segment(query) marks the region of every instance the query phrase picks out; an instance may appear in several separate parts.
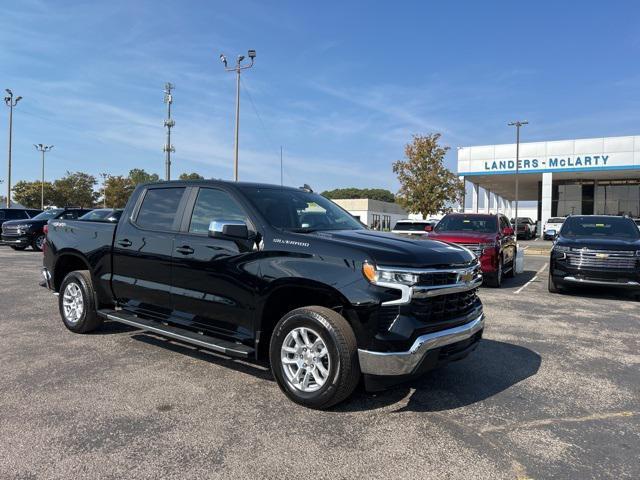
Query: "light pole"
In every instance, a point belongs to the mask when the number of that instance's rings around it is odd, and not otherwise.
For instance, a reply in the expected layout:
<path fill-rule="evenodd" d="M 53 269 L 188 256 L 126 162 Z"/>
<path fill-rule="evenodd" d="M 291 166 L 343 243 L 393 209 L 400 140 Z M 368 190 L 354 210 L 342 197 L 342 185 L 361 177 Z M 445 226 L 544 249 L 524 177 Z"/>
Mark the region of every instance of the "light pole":
<path fill-rule="evenodd" d="M 37 150 L 41 152 L 42 156 L 41 182 L 41 209 L 44 210 L 44 187 L 45 165 L 45 153 L 51 150 L 54 146 L 48 146 L 41 144 L 34 144 L 34 146 Z"/>
<path fill-rule="evenodd" d="M 172 83 L 168 82 L 165 84 L 164 97 L 164 101 L 167 105 L 167 118 L 164 122 L 164 125 L 167 129 L 167 138 L 164 150 L 166 154 L 165 163 L 165 180 L 168 181 L 171 179 L 171 153 L 176 151 L 171 142 L 171 130 L 174 126 L 175 122 L 171 117 L 171 107 L 173 99 L 171 91 L 176 87 Z"/>
<path fill-rule="evenodd" d="M 10 111 L 9 116 L 9 131 L 8 154 L 8 164 L 7 187 L 6 207 L 9 208 L 11 207 L 11 171 L 12 149 L 12 127 L 13 109 L 22 98 L 21 96 L 17 96 L 14 101 L 13 92 L 9 89 L 5 89 L 8 95 L 4 98 L 5 104 L 9 107 Z"/>
<path fill-rule="evenodd" d="M 517 243 L 518 229 L 518 209 L 519 181 L 518 177 L 519 169 L 519 154 L 520 132 L 520 127 L 528 124 L 530 122 L 526 121 L 518 121 L 510 122 L 508 126 L 516 126 L 516 163 L 515 186 L 515 215 L 514 220 L 515 238 Z"/>
<path fill-rule="evenodd" d="M 250 68 L 254 65 L 254 60 L 256 56 L 256 50 L 248 50 L 247 54 L 250 59 L 250 64 L 242 66 L 242 62 L 246 57 L 243 55 L 238 55 L 235 67 L 228 67 L 227 59 L 224 54 L 220 54 L 220 59 L 224 65 L 226 71 L 231 72 L 236 72 L 237 76 L 236 95 L 235 135 L 235 144 L 234 149 L 235 153 L 234 160 L 234 181 L 238 181 L 238 161 L 239 139 L 239 123 L 240 101 L 240 75 L 242 70 Z"/>
<path fill-rule="evenodd" d="M 102 176 L 103 184 L 103 208 L 106 208 L 106 183 L 107 179 L 111 176 L 107 173 L 100 173 L 101 178 Z"/>

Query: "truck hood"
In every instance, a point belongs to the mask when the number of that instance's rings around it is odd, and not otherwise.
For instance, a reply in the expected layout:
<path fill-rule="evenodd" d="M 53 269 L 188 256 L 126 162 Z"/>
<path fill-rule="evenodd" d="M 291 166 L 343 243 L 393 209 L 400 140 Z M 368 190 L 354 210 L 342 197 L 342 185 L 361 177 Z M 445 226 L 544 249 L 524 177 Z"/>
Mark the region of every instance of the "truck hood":
<path fill-rule="evenodd" d="M 410 238 L 388 233 L 365 230 L 341 230 L 339 231 L 321 231 L 304 235 L 305 238 L 318 240 L 335 245 L 359 250 L 362 254 L 363 260 L 368 257 L 377 264 L 382 265 L 421 268 L 460 265 L 465 265 L 475 261 L 475 256 L 467 250 L 458 246 L 437 240 Z"/>
<path fill-rule="evenodd" d="M 428 238 L 433 239 L 456 243 L 463 243 L 467 244 L 480 243 L 490 243 L 495 241 L 498 235 L 497 233 L 464 232 L 448 231 L 443 231 L 441 232 L 434 232 L 429 234 Z"/>
<path fill-rule="evenodd" d="M 583 248 L 599 250 L 616 250 L 631 251 L 640 250 L 640 239 L 603 238 L 601 237 L 582 237 L 578 238 L 562 237 L 558 240 L 557 245 L 573 248 Z"/>
<path fill-rule="evenodd" d="M 2 223 L 3 226 L 22 225 L 27 225 L 30 227 L 39 227 L 44 226 L 47 222 L 47 220 L 20 219 L 18 220 L 9 220 Z"/>

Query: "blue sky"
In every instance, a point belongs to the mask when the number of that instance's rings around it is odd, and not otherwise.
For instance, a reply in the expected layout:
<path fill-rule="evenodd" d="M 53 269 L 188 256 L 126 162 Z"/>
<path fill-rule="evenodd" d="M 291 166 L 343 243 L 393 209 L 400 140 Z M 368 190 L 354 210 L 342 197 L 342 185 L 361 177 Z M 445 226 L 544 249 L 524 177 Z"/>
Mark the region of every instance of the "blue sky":
<path fill-rule="evenodd" d="M 0 21 L 0 86 L 24 97 L 14 114 L 14 180 L 39 178 L 39 158 L 32 143 L 55 144 L 48 158 L 47 177 L 52 180 L 70 170 L 123 174 L 135 166 L 163 175 L 163 83 L 175 83 L 173 174 L 194 170 L 208 177 L 231 179 L 233 154 L 234 76 L 224 72 L 217 56 L 223 51 L 230 59 L 252 47 L 257 50 L 256 65 L 243 76 L 240 153 L 240 179 L 280 183 L 279 148 L 284 147 L 285 184 L 309 184 L 318 189 L 352 186 L 398 189 L 390 164 L 403 156 L 403 147 L 414 133 L 442 132 L 444 143 L 452 147 L 446 163 L 454 169 L 456 146 L 513 142 L 514 132 L 505 123 L 518 118 L 531 121 L 523 132 L 523 141 L 640 134 L 640 3 L 631 1 L 533 2 L 293 2 L 133 1 L 85 2 L 22 0 L 3 5 Z M 0 116 L 0 180 L 6 176 L 7 112 L 4 107 Z"/>

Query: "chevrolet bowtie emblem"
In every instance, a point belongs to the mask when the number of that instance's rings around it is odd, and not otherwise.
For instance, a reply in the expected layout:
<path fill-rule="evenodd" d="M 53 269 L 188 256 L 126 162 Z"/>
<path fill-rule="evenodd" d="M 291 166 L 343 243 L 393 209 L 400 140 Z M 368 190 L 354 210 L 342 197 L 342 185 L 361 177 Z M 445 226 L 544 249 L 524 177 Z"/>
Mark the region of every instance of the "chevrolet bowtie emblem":
<path fill-rule="evenodd" d="M 461 282 L 468 283 L 472 281 L 473 279 L 473 272 L 471 271 L 464 271 L 466 272 L 461 272 L 459 275 L 459 281 Z"/>

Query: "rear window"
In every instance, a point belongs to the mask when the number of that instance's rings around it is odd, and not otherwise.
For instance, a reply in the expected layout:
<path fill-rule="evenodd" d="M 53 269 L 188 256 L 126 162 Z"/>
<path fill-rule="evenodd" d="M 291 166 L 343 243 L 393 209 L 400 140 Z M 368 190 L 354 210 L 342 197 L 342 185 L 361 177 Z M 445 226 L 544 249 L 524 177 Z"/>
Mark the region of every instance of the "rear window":
<path fill-rule="evenodd" d="M 419 222 L 397 222 L 392 230 L 415 231 L 425 231 L 425 227 L 431 223 Z"/>
<path fill-rule="evenodd" d="M 491 233 L 498 231 L 497 218 L 496 216 L 491 216 L 452 215 L 450 216 L 446 216 L 435 226 L 435 231 L 439 232 L 452 231 L 468 232 Z"/>
<path fill-rule="evenodd" d="M 173 226 L 184 190 L 184 188 L 157 188 L 147 190 L 137 216 L 136 220 L 136 224 L 143 228 L 154 230 L 172 230 Z"/>
<path fill-rule="evenodd" d="M 640 233 L 634 223 L 629 218 L 615 217 L 571 217 L 566 219 L 561 230 L 561 235 L 568 237 L 607 237 L 631 239 L 636 239 L 640 237 Z"/>

